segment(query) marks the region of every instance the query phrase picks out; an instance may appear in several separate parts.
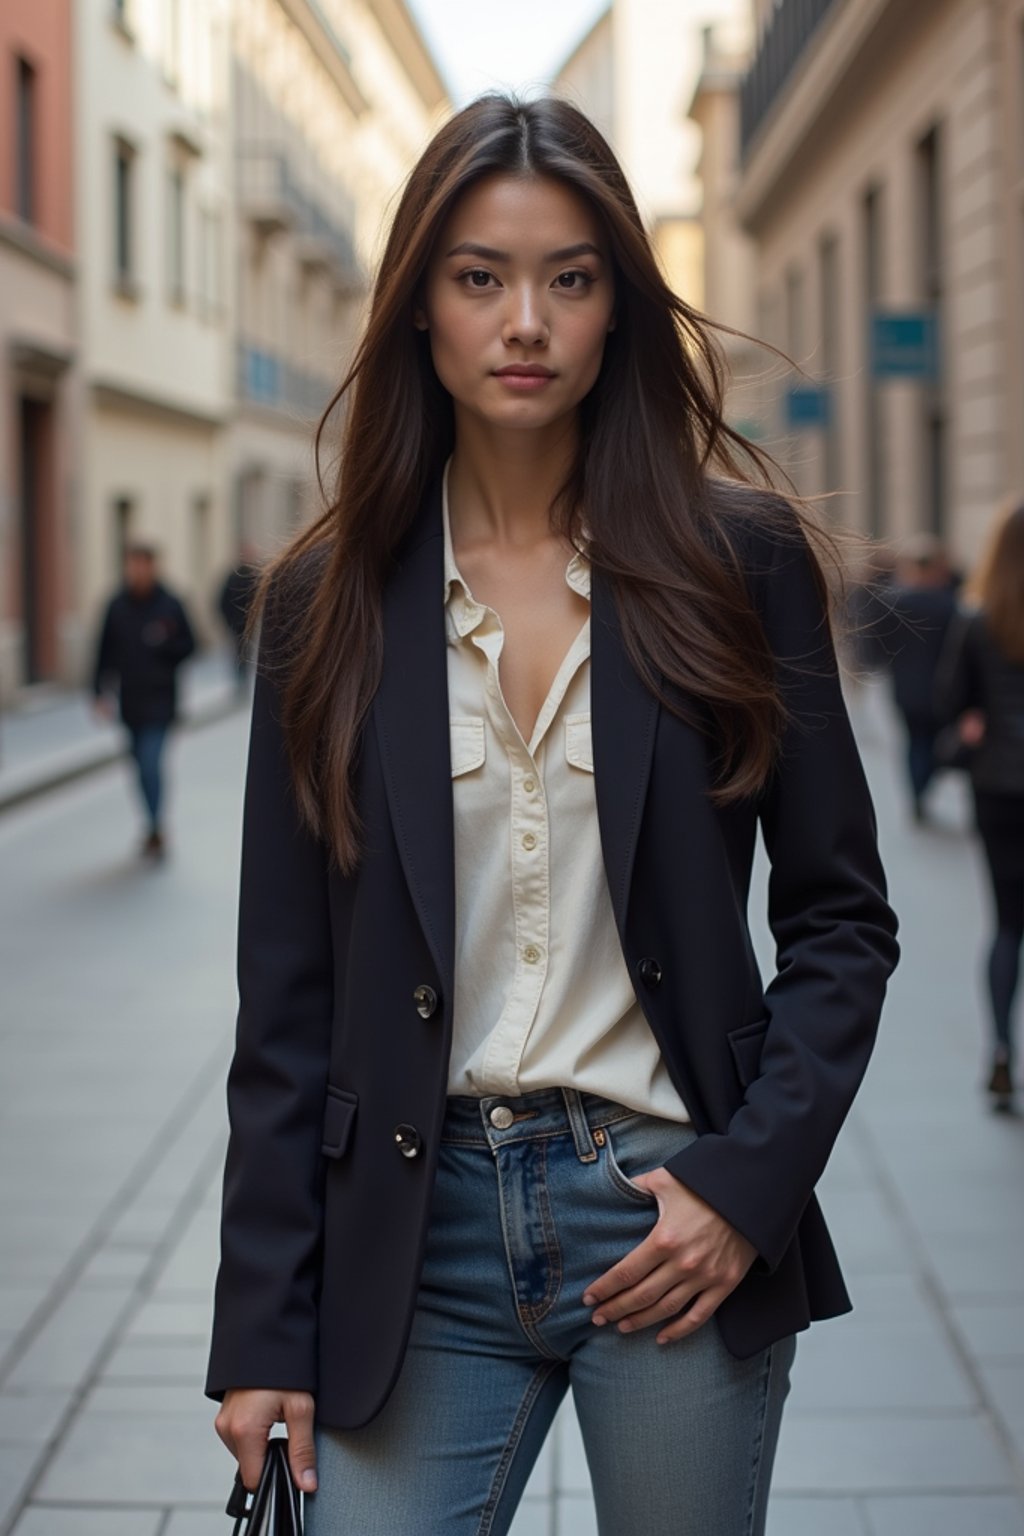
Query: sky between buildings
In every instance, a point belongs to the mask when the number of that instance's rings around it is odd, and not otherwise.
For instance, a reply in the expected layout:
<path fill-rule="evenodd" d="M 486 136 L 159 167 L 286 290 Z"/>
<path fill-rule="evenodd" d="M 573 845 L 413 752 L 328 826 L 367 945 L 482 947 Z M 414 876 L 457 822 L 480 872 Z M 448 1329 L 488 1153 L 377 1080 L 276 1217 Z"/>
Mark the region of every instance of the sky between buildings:
<path fill-rule="evenodd" d="M 608 0 L 508 0 L 496 5 L 486 0 L 407 0 L 449 86 L 456 109 L 489 88 L 509 88 L 524 91 L 544 85 L 606 7 Z"/>

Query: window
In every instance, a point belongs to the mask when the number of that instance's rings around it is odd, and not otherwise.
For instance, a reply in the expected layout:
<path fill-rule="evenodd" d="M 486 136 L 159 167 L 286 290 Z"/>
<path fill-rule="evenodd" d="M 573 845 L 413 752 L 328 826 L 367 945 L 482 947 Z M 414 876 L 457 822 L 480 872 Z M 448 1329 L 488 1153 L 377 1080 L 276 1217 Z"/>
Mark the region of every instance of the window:
<path fill-rule="evenodd" d="M 821 317 L 821 362 L 822 378 L 829 395 L 829 407 L 824 436 L 824 473 L 826 489 L 838 489 L 840 482 L 838 414 L 836 395 L 839 371 L 839 324 L 840 296 L 838 240 L 836 235 L 830 232 L 820 238 L 818 250 L 819 262 Z"/>
<path fill-rule="evenodd" d="M 132 498 L 124 495 L 114 499 L 112 510 L 112 538 L 114 569 L 119 579 L 123 569 L 125 554 L 131 539 L 134 507 Z"/>
<path fill-rule="evenodd" d="M 124 291 L 131 291 L 134 287 L 134 171 L 135 151 L 125 140 L 117 139 L 114 146 L 114 273 L 117 286 Z"/>
<path fill-rule="evenodd" d="M 168 178 L 168 220 L 167 227 L 168 257 L 168 280 L 169 296 L 172 303 L 181 305 L 185 300 L 186 232 L 186 189 L 185 172 L 181 166 L 172 166 Z"/>
<path fill-rule="evenodd" d="M 20 218 L 29 223 L 33 222 L 36 214 L 35 199 L 36 165 L 36 71 L 27 60 L 18 56 L 15 60 L 15 129 L 14 136 L 15 154 L 16 210 Z"/>
<path fill-rule="evenodd" d="M 919 283 L 924 307 L 930 311 L 939 327 L 943 305 L 945 256 L 942 141 L 939 126 L 935 124 L 917 145 Z M 935 378 L 925 381 L 923 388 L 920 457 L 923 527 L 940 539 L 945 536 L 948 515 L 945 465 L 947 437 L 946 411 L 940 356 L 937 360 Z"/>
<path fill-rule="evenodd" d="M 884 444 L 881 394 L 872 373 L 870 353 L 870 328 L 874 322 L 874 314 L 880 302 L 882 289 L 883 234 L 881 189 L 873 184 L 865 192 L 862 204 L 861 241 L 863 272 L 863 305 L 865 320 L 865 347 L 868 354 L 868 365 L 865 370 L 866 466 L 867 530 L 872 537 L 881 537 L 887 528 L 886 471 L 883 455 Z"/>
<path fill-rule="evenodd" d="M 802 274 L 799 268 L 792 266 L 787 271 L 785 277 L 786 319 L 786 349 L 791 357 L 798 363 L 803 363 L 804 338 L 803 333 L 803 287 Z"/>

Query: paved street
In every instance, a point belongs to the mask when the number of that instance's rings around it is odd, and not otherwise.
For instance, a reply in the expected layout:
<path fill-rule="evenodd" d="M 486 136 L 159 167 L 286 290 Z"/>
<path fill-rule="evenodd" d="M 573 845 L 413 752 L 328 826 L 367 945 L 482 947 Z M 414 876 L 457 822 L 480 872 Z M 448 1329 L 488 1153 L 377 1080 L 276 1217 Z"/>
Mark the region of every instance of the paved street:
<path fill-rule="evenodd" d="M 116 764 L 0 815 L 0 959 L 3 1063 L 0 1154 L 0 1536 L 224 1536 L 232 1464 L 211 1430 L 213 1407 L 202 1398 L 223 1134 L 223 1082 L 234 1017 L 233 942 L 244 721 L 235 715 L 178 738 L 173 751 L 173 859 L 162 869 L 140 867 L 134 856 L 137 827 L 124 764 Z M 1023 1536 L 1024 1515 L 1024 1120 L 990 1116 L 980 1094 L 979 951 L 983 890 L 957 781 L 943 784 L 936 829 L 911 830 L 902 819 L 891 736 L 882 702 L 872 690 L 854 702 L 875 791 L 905 949 L 866 1086 L 825 1177 L 823 1198 L 857 1310 L 802 1337 L 777 1466 L 770 1536 Z M 515 1536 L 594 1536 L 583 1454 L 570 1412 L 564 1411 L 534 1475 Z"/>

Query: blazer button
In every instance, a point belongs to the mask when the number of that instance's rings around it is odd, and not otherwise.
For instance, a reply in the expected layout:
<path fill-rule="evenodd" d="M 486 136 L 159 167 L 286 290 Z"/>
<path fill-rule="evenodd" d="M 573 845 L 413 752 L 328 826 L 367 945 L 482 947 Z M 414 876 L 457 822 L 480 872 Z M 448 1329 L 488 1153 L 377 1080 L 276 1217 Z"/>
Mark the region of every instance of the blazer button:
<path fill-rule="evenodd" d="M 637 971 L 640 979 L 648 988 L 653 989 L 659 985 L 662 979 L 662 971 L 659 961 L 653 957 L 644 957 L 638 962 Z"/>
<path fill-rule="evenodd" d="M 422 1139 L 420 1134 L 414 1126 L 407 1124 L 401 1124 L 394 1129 L 394 1141 L 402 1155 L 408 1159 L 417 1158 L 422 1148 Z"/>
<path fill-rule="evenodd" d="M 433 988 L 426 984 L 422 984 L 416 987 L 413 995 L 417 1010 L 422 1018 L 429 1019 L 435 1012 L 438 1005 L 438 995 Z"/>

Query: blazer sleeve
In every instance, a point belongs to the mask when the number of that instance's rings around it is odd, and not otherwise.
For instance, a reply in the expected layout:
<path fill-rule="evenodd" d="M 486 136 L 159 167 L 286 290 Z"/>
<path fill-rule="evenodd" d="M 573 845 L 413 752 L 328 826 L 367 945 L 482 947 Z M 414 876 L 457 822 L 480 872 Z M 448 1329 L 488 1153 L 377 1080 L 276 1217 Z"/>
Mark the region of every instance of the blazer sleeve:
<path fill-rule="evenodd" d="M 219 1399 L 229 1387 L 316 1391 L 316 1308 L 320 1263 L 323 1181 L 321 1147 L 333 997 L 327 849 L 300 821 L 287 762 L 272 664 L 278 627 L 271 617 L 273 593 L 263 628 L 255 687 L 244 803 L 238 944 L 239 1005 L 235 1050 L 228 1077 L 229 1139 L 224 1176 L 221 1239 L 207 1395 Z"/>
<path fill-rule="evenodd" d="M 877 848 L 873 807 L 843 699 L 828 619 L 805 540 L 778 540 L 753 582 L 789 714 L 777 766 L 759 804 L 760 821 L 771 868 L 767 911 L 776 946 L 776 974 L 764 994 L 768 1022 L 759 1071 L 724 1133 L 702 1135 L 666 1164 L 670 1171 L 728 1219 L 759 1250 L 755 1269 L 772 1273 L 788 1248 L 865 1071 L 873 1047 L 887 980 L 897 961 L 896 918 L 886 899 L 886 884 Z"/>

